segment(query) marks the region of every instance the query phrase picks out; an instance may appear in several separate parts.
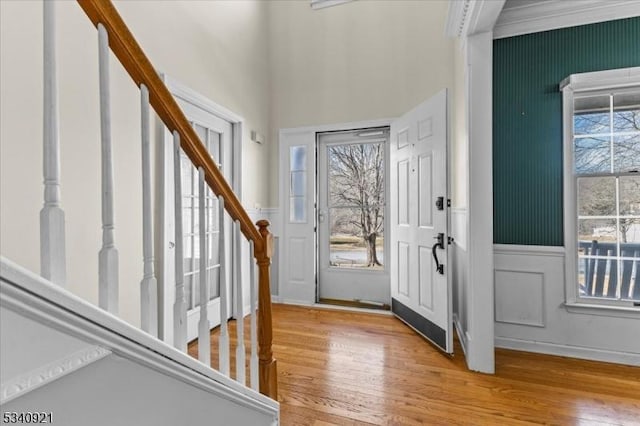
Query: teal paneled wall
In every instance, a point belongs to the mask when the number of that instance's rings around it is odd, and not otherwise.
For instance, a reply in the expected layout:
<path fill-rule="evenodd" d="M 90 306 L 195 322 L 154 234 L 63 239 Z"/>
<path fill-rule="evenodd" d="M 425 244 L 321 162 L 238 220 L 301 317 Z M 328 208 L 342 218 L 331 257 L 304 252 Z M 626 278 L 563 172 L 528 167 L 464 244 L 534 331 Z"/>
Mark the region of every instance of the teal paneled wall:
<path fill-rule="evenodd" d="M 542 245 L 563 246 L 562 97 L 557 85 L 570 74 L 617 68 L 640 66 L 640 17 L 633 18 L 495 40 L 493 46 L 493 180 L 494 202 L 494 243 L 507 244 Z"/>

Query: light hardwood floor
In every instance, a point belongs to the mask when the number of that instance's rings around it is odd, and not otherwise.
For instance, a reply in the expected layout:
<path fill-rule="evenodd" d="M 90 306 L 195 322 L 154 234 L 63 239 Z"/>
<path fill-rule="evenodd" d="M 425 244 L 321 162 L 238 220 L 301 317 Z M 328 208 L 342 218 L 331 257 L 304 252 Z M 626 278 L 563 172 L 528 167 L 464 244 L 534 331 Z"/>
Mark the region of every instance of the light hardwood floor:
<path fill-rule="evenodd" d="M 640 368 L 505 350 L 496 350 L 496 376 L 473 373 L 467 370 L 461 348 L 456 345 L 454 357 L 445 356 L 395 318 L 388 316 L 282 305 L 273 305 L 274 354 L 278 362 L 279 399 L 282 425 L 514 425 L 537 424 L 572 425 L 640 425 Z M 214 330 L 212 342 L 213 366 L 217 367 L 217 336 Z M 193 343 L 188 347 L 191 354 L 197 357 L 197 345 Z M 233 337 L 236 324 L 230 322 Z"/>

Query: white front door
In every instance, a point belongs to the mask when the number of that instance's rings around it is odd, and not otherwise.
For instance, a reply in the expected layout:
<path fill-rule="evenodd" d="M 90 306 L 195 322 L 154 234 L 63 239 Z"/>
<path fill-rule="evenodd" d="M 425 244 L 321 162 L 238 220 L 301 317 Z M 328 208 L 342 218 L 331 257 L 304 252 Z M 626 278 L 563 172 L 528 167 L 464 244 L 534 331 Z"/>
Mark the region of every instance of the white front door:
<path fill-rule="evenodd" d="M 354 302 L 359 306 L 389 307 L 390 302 L 388 262 L 385 258 L 387 242 L 385 238 L 387 216 L 387 179 L 388 139 L 389 127 L 322 133 L 318 134 L 318 210 L 318 275 L 319 301 L 329 303 L 336 301 Z"/>
<path fill-rule="evenodd" d="M 448 258 L 449 216 L 448 200 L 449 194 L 447 178 L 448 168 L 447 150 L 448 142 L 447 90 L 445 89 L 392 123 L 390 135 L 390 214 L 391 242 L 390 255 L 392 311 L 398 317 L 445 352 L 453 353 L 451 284 Z"/>

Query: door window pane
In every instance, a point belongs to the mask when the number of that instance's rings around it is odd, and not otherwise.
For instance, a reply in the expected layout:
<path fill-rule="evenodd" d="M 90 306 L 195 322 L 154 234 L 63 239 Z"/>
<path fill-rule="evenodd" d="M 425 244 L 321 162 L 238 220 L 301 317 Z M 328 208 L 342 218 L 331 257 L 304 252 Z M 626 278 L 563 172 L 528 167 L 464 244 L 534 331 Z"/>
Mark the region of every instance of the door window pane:
<path fill-rule="evenodd" d="M 383 232 L 384 206 L 364 212 L 358 208 L 336 207 L 329 209 L 329 266 L 341 268 L 365 268 L 382 270 L 384 263 L 384 236 Z M 376 230 L 363 234 L 364 227 L 363 222 L 368 220 L 373 223 Z"/>
<path fill-rule="evenodd" d="M 385 147 L 384 143 L 348 143 L 327 146 L 329 222 L 329 262 L 331 267 L 346 268 L 364 268 L 382 270 L 384 266 L 384 252 L 385 172 L 384 163 Z"/>
<path fill-rule="evenodd" d="M 290 222 L 299 223 L 303 223 L 307 221 L 307 192 L 306 187 L 307 179 L 306 162 L 307 150 L 306 146 L 295 146 L 290 148 L 290 189 L 289 193 L 290 203 L 290 213 L 289 218 Z"/>

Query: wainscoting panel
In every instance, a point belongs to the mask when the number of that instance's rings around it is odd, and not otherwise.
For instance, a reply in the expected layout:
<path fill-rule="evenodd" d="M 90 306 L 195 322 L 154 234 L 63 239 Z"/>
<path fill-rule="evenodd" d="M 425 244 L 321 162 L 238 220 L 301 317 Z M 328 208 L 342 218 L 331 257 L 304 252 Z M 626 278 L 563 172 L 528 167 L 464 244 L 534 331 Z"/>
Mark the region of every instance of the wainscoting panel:
<path fill-rule="evenodd" d="M 622 317 L 609 315 L 604 311 L 597 313 L 568 311 L 565 305 L 565 256 L 564 247 L 542 246 L 505 245 L 495 244 L 494 249 L 495 289 L 495 345 L 498 347 L 635 365 L 640 365 L 640 339 L 629 338 L 638 334 L 640 327 L 640 311 L 637 317 Z"/>
<path fill-rule="evenodd" d="M 508 270 L 495 269 L 495 320 L 499 322 L 533 326 L 544 327 L 544 272 Z"/>

